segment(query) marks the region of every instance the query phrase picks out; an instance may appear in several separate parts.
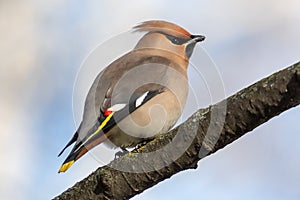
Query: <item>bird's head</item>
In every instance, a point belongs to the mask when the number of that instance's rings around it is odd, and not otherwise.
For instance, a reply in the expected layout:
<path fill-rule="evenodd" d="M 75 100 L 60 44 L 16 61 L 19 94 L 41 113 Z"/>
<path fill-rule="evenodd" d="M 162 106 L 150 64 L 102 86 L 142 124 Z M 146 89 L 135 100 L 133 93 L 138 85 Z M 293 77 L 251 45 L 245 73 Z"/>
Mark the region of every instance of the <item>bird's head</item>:
<path fill-rule="evenodd" d="M 177 25 L 169 22 L 157 20 L 153 20 L 151 21 L 147 21 L 140 24 L 133 28 L 137 31 L 142 31 L 147 32 L 139 41 L 135 48 L 135 49 L 148 48 L 153 48 L 165 50 L 170 51 L 183 57 L 189 59 L 191 56 L 196 43 L 202 41 L 206 38 L 201 35 L 191 35 L 188 31 Z"/>

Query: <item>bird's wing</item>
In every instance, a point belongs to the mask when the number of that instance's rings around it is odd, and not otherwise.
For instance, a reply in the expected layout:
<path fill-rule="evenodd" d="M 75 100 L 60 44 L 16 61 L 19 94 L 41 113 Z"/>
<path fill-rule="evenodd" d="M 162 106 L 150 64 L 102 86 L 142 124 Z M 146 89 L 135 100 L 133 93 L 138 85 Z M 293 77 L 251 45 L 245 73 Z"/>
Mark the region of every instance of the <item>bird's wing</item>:
<path fill-rule="evenodd" d="M 63 172 L 67 170 L 72 164 L 89 150 L 95 146 L 101 143 L 107 139 L 107 134 L 111 128 L 113 128 L 116 124 L 155 96 L 165 91 L 165 87 L 161 87 L 158 89 L 148 91 L 146 86 L 144 88 L 145 92 L 140 93 L 142 90 L 136 93 L 134 93 L 130 99 L 129 103 L 125 104 L 115 104 L 101 112 L 96 122 L 92 128 L 87 133 L 84 138 L 79 139 L 77 134 L 75 134 L 71 141 L 67 145 L 60 154 L 70 145 L 77 140 L 73 148 L 60 169 L 59 172 Z"/>
<path fill-rule="evenodd" d="M 151 90 L 147 90 L 147 86 L 144 87 L 137 92 L 133 93 L 128 103 L 124 102 L 124 103 L 111 104 L 111 102 L 105 105 L 109 105 L 109 107 L 100 107 L 105 109 L 101 113 L 92 129 L 77 143 L 74 150 L 75 151 L 79 150 L 81 147 L 86 146 L 90 144 L 98 138 L 105 137 L 106 139 L 108 135 L 106 135 L 115 125 L 144 104 L 157 95 L 165 91 L 167 89 L 162 86 L 156 86 L 158 87 Z"/>
<path fill-rule="evenodd" d="M 165 66 L 168 66 L 171 61 L 166 58 L 159 56 L 150 56 L 142 51 L 135 51 L 129 53 L 118 59 L 102 71 L 96 78 L 89 91 L 85 102 L 83 118 L 78 138 L 81 139 L 85 137 L 89 131 L 95 124 L 102 112 L 116 104 L 128 104 L 131 97 L 141 95 L 145 92 L 159 90 L 161 87 L 166 85 L 165 74 L 167 70 Z M 142 84 L 143 88 L 139 88 Z"/>
<path fill-rule="evenodd" d="M 72 144 L 76 139 L 76 143 L 60 169 L 59 172 L 65 172 L 72 164 L 89 150 L 107 139 L 106 133 L 117 123 L 138 108 L 158 94 L 165 91 L 167 66 L 169 66 L 172 61 L 160 56 L 150 56 L 140 51 L 135 51 L 129 53 L 118 59 L 101 72 L 97 76 L 88 93 L 85 103 L 83 118 L 80 127 L 76 132 L 77 136 L 72 139 L 67 145 L 66 148 Z"/>
<path fill-rule="evenodd" d="M 58 157 L 71 145 L 75 142 L 77 141 L 78 136 L 78 132 L 76 131 L 72 138 L 67 144 L 61 151 L 58 155 Z"/>

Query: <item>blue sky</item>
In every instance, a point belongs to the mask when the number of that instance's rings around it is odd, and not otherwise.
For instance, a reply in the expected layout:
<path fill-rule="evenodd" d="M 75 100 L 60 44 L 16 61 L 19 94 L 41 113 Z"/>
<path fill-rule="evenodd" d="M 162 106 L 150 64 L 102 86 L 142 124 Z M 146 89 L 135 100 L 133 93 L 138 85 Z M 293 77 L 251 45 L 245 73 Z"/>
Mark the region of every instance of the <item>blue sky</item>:
<path fill-rule="evenodd" d="M 119 34 L 125 32 L 138 23 L 150 19 L 161 19 L 177 23 L 193 33 L 205 35 L 207 39 L 201 46 L 196 48 L 191 62 L 198 66 L 204 48 L 215 64 L 223 82 L 224 96 L 229 96 L 254 82 L 299 60 L 300 45 L 299 41 L 300 29 L 299 1 L 295 0 L 278 1 L 264 0 L 231 0 L 223 1 L 219 0 L 205 1 L 187 0 L 182 3 L 169 0 L 161 1 L 156 0 L 150 1 L 143 0 L 119 1 L 114 0 L 96 1 L 28 1 L 2 1 L 0 8 L 0 59 L 1 98 L 0 99 L 2 139 L 0 149 L 1 160 L 0 173 L 1 177 L 0 192 L 1 199 L 49 199 L 59 194 L 95 170 L 100 165 L 92 153 L 82 157 L 66 174 L 58 174 L 57 171 L 64 159 L 65 154 L 59 159 L 57 155 L 71 137 L 76 128 L 73 110 L 73 90 L 80 67 L 84 61 L 98 45 Z M 273 119 L 215 154 L 200 161 L 198 169 L 183 172 L 135 197 L 132 199 L 178 199 L 189 198 L 237 200 L 242 199 L 282 199 L 295 200 L 300 198 L 299 184 L 300 176 L 300 160 L 298 154 L 300 147 L 297 142 L 300 138 L 298 124 L 300 117 L 299 108 L 294 108 Z M 206 98 L 207 93 L 204 89 L 202 105 L 209 105 L 222 99 L 222 94 L 213 99 Z M 215 76 L 206 76 L 209 86 L 218 90 L 218 85 L 214 85 Z M 93 152 L 102 152 L 105 162 L 110 152 L 103 146 Z"/>

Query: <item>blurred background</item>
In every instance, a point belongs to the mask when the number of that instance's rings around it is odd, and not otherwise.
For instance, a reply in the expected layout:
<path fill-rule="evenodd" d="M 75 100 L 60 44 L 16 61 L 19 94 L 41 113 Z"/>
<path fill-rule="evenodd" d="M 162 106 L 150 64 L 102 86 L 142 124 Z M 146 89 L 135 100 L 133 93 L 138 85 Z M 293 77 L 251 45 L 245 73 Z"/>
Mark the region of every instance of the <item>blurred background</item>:
<path fill-rule="evenodd" d="M 110 38 L 123 32 L 140 22 L 152 19 L 161 19 L 180 24 L 192 33 L 205 35 L 207 39 L 201 45 L 208 53 L 218 68 L 224 84 L 225 96 L 229 96 L 254 82 L 298 61 L 300 57 L 300 16 L 299 12 L 300 4 L 299 0 L 243 0 L 213 0 L 209 1 L 189 0 L 182 2 L 172 0 L 158 1 L 135 0 L 127 1 L 106 0 L 96 1 L 30 1 L 0 1 L 0 89 L 1 93 L 0 104 L 0 128 L 1 132 L 0 149 L 0 198 L 4 200 L 43 199 L 51 199 L 88 175 L 99 167 L 99 163 L 89 153 L 85 156 L 64 174 L 58 174 L 57 172 L 66 155 L 57 159 L 57 155 L 77 129 L 72 110 L 73 87 L 80 67 L 86 57 L 96 46 Z M 228 200 L 251 199 L 275 200 L 279 199 L 296 200 L 300 199 L 300 163 L 299 152 L 300 128 L 298 124 L 300 117 L 300 108 L 296 107 L 271 120 L 222 150 L 200 161 L 198 169 L 180 173 L 137 196 L 132 199 L 219 199 Z M 196 47 L 192 61 L 196 63 L 201 49 Z M 221 98 L 208 103 L 217 103 Z"/>

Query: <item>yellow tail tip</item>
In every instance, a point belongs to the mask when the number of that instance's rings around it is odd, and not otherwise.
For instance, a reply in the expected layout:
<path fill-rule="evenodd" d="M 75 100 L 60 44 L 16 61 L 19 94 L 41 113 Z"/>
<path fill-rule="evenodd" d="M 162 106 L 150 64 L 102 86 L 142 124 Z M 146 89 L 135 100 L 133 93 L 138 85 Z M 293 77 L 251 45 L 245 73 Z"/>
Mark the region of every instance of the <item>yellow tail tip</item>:
<path fill-rule="evenodd" d="M 73 164 L 75 161 L 73 160 L 69 162 L 62 165 L 58 172 L 59 173 L 67 171 Z"/>

